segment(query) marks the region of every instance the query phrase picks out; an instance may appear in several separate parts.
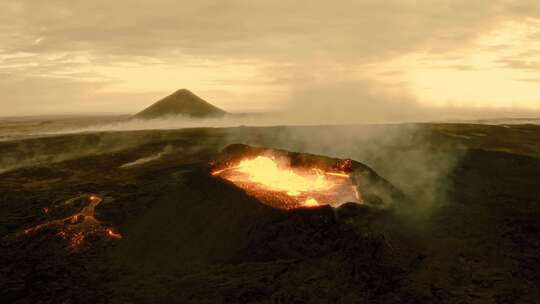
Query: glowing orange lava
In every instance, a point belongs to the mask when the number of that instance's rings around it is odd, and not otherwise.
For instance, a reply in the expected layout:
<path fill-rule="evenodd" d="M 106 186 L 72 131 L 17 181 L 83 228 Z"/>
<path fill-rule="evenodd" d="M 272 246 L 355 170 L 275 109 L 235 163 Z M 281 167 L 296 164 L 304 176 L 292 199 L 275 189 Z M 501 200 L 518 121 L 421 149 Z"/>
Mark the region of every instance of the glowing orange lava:
<path fill-rule="evenodd" d="M 113 230 L 109 228 L 108 230 L 107 228 L 107 235 L 113 238 L 120 239 L 122 238 L 122 235 L 113 231 Z"/>
<path fill-rule="evenodd" d="M 30 228 L 23 230 L 24 234 L 28 235 L 50 227 L 54 227 L 58 229 L 56 236 L 60 237 L 69 241 L 69 249 L 76 249 L 82 245 L 87 235 L 93 233 L 105 233 L 106 236 L 116 239 L 121 239 L 122 235 L 109 228 L 104 228 L 101 224 L 95 217 L 95 207 L 101 203 L 102 199 L 95 195 L 86 196 L 84 195 L 72 198 L 62 203 L 61 206 L 71 205 L 78 201 L 87 200 L 89 203 L 78 212 L 68 217 L 55 220 L 48 221 Z M 51 209 L 49 208 L 44 208 L 44 213 L 48 214 Z"/>
<path fill-rule="evenodd" d="M 319 203 L 313 198 L 308 198 L 303 204 L 303 206 L 308 207 L 312 207 L 319 206 Z"/>
<path fill-rule="evenodd" d="M 314 169 L 313 174 L 307 175 L 301 175 L 290 169 L 285 169 L 279 168 L 277 163 L 270 157 L 259 156 L 253 159 L 244 160 L 235 168 L 235 172 L 246 173 L 249 181 L 260 184 L 269 190 L 274 191 L 286 192 L 289 196 L 297 196 L 304 192 L 317 191 L 325 191 L 330 189 L 331 185 L 320 171 Z"/>
<path fill-rule="evenodd" d="M 257 157 L 240 161 L 237 165 L 214 171 L 212 175 L 217 175 L 232 182 L 249 193 L 264 202 L 275 207 L 286 209 L 301 207 L 314 207 L 323 204 L 338 204 L 348 201 L 360 201 L 356 188 L 353 184 L 348 173 L 344 172 L 325 172 L 319 168 L 303 169 L 295 169 L 268 156 L 257 156 Z"/>

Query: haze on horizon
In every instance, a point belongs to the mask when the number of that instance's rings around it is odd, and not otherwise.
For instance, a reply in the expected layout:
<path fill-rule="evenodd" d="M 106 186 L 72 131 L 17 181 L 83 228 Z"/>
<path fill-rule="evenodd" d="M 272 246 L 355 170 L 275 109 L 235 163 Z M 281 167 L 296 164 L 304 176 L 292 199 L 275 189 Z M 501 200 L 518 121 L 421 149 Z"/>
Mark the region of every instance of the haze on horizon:
<path fill-rule="evenodd" d="M 539 113 L 540 107 L 540 2 L 532 0 L 459 0 L 423 1 L 402 0 L 378 1 L 340 1 L 306 0 L 291 2 L 234 0 L 222 1 L 186 1 L 182 3 L 170 0 L 144 1 L 61 1 L 0 0 L 0 67 L 0 116 L 100 113 L 135 113 L 179 88 L 187 88 L 219 107 L 231 112 L 274 111 L 286 108 L 309 112 L 396 117 L 426 113 L 452 113 L 458 116 L 464 113 Z"/>

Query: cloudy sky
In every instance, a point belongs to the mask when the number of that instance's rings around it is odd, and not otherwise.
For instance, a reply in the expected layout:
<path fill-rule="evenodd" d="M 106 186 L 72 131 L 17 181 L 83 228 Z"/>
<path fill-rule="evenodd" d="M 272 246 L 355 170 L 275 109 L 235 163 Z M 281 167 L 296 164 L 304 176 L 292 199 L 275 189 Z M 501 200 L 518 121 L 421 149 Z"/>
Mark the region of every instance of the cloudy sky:
<path fill-rule="evenodd" d="M 187 88 L 214 104 L 230 111 L 264 111 L 296 106 L 302 108 L 339 108 L 370 109 L 368 113 L 418 111 L 422 109 L 469 109 L 473 111 L 540 111 L 540 0 L 372 0 L 348 0 L 252 1 L 248 0 L 198 1 L 155 0 L 149 1 L 0 0 L 0 109 L 0 116 L 78 113 L 133 113 L 179 88 Z"/>

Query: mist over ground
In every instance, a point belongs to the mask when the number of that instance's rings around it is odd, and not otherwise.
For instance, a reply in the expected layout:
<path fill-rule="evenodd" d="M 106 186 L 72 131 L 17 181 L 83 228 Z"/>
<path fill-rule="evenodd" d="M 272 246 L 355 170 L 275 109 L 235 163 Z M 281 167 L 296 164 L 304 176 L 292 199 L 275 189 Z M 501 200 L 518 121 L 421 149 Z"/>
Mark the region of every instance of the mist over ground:
<path fill-rule="evenodd" d="M 33 165 L 43 165 L 86 156 L 113 153 L 151 143 L 181 137 L 184 130 L 210 130 L 201 133 L 201 138 L 192 142 L 189 147 L 175 147 L 167 146 L 124 164 L 121 169 L 159 161 L 163 155 L 175 153 L 176 149 L 190 149 L 194 151 L 208 148 L 207 134 L 217 135 L 210 146 L 217 151 L 232 143 L 242 143 L 357 160 L 371 166 L 383 176 L 410 195 L 414 195 L 417 205 L 423 207 L 415 210 L 417 215 L 444 204 L 447 199 L 448 181 L 455 167 L 466 153 L 463 146 L 435 145 L 430 136 L 430 124 L 436 121 L 487 124 L 509 124 L 540 123 L 534 111 L 506 111 L 499 109 L 472 109 L 426 106 L 400 90 L 390 95 L 388 90 L 378 91 L 368 82 L 311 84 L 294 91 L 289 102 L 274 112 L 258 113 L 228 114 L 222 117 L 200 118 L 167 115 L 153 119 L 142 119 L 129 116 L 58 117 L 10 118 L 0 122 L 0 139 L 5 142 L 6 148 L 0 157 L 0 172 Z M 472 136 L 457 135 L 447 132 L 445 136 L 457 136 L 467 140 Z M 476 132 L 473 136 L 487 136 Z"/>
<path fill-rule="evenodd" d="M 0 143 L 0 303 L 420 303 L 537 303 L 540 298 L 540 201 L 538 180 L 540 167 L 540 0 L 413 0 L 183 1 L 165 0 L 65 1 L 0 0 Z M 285 189 L 296 189 L 290 170 L 266 185 L 252 185 L 256 179 L 238 174 L 239 185 L 226 179 L 229 168 L 262 150 L 286 158 L 287 168 L 314 166 L 321 189 L 307 187 L 294 207 L 286 203 L 296 192 L 276 193 L 275 185 L 284 180 Z M 262 167 L 253 168 L 254 175 L 269 173 Z"/>
<path fill-rule="evenodd" d="M 215 129 L 217 144 L 213 143 L 216 150 L 233 143 L 243 143 L 358 160 L 371 166 L 383 176 L 400 188 L 414 194 L 418 201 L 431 208 L 435 204 L 444 204 L 446 183 L 453 169 L 465 153 L 463 149 L 447 146 L 436 146 L 425 136 L 430 127 L 420 124 L 436 121 L 489 124 L 509 124 L 540 123 L 533 112 L 508 112 L 491 109 L 481 109 L 437 108 L 420 104 L 413 98 L 402 99 L 371 90 L 371 86 L 360 86 L 354 83 L 337 83 L 315 87 L 306 87 L 295 92 L 290 102 L 278 111 L 270 113 L 232 114 L 217 118 L 193 118 L 181 116 L 166 116 L 155 119 L 137 119 L 129 116 L 57 117 L 38 117 L 19 119 L 13 118 L 0 121 L 0 139 L 5 142 L 6 148 L 0 157 L 0 172 L 32 165 L 42 165 L 87 156 L 125 150 L 164 139 L 177 131 L 182 135 L 182 129 Z M 174 149 L 169 148 L 156 151 L 124 165 L 126 167 L 159 160 L 164 153 L 174 153 Z M 207 140 L 201 137 L 190 149 L 203 149 Z M 490 119 L 491 117 L 511 117 Z M 44 141 L 36 140 L 44 137 Z"/>
<path fill-rule="evenodd" d="M 184 153 L 188 150 L 195 154 L 209 149 L 215 153 L 230 144 L 239 143 L 323 155 L 345 159 L 349 158 L 365 163 L 385 178 L 409 195 L 414 195 L 416 203 L 423 206 L 416 215 L 432 210 L 434 206 L 444 204 L 446 200 L 446 184 L 448 178 L 463 152 L 451 146 L 433 146 L 425 136 L 429 134 L 429 130 L 418 124 L 392 124 L 394 125 L 288 126 L 261 127 L 201 128 L 174 130 L 113 131 L 75 133 L 5 142 L 0 144 L 3 152 L 0 158 L 0 167 L 4 172 L 27 166 L 47 166 L 58 162 L 96 155 L 110 154 L 112 156 L 123 151 L 136 150 L 149 145 L 157 146 L 142 153 L 135 159 L 126 161 L 118 170 L 159 162 L 165 154 Z M 172 144 L 183 138 L 187 138 L 186 142 Z"/>
<path fill-rule="evenodd" d="M 402 99 L 382 95 L 351 83 L 300 91 L 294 94 L 294 100 L 273 112 L 243 113 L 231 113 L 223 117 L 197 118 L 170 115 L 152 119 L 144 119 L 132 118 L 130 114 L 114 115 L 72 116 L 68 115 L 58 116 L 6 117 L 0 119 L 0 141 L 39 136 L 54 136 L 65 134 L 112 131 L 157 130 L 164 130 L 190 128 L 222 128 L 244 126 L 273 126 L 336 125 L 389 124 L 402 123 L 445 122 L 491 124 L 540 124 L 540 113 L 534 111 L 519 109 L 503 109 L 485 108 L 471 109 L 455 107 L 435 107 L 423 105 L 412 99 Z"/>

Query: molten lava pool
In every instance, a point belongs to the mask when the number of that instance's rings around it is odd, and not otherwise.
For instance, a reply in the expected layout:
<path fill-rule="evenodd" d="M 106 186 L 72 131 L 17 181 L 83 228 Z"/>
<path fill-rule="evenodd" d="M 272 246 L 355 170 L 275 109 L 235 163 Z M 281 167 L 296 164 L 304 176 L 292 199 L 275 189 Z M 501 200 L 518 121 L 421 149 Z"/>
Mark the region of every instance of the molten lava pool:
<path fill-rule="evenodd" d="M 303 207 L 313 207 L 328 204 L 334 206 L 347 202 L 362 202 L 357 188 L 351 180 L 349 173 L 340 171 L 326 171 L 315 166 L 311 168 L 294 168 L 289 165 L 286 159 L 280 159 L 273 156 L 259 155 L 254 157 L 242 159 L 236 164 L 212 172 L 213 175 L 218 176 L 231 182 L 243 189 L 250 195 L 255 197 L 264 203 L 277 208 L 288 209 Z"/>

